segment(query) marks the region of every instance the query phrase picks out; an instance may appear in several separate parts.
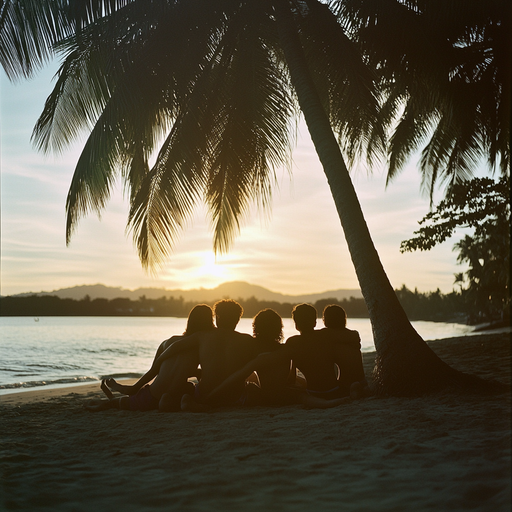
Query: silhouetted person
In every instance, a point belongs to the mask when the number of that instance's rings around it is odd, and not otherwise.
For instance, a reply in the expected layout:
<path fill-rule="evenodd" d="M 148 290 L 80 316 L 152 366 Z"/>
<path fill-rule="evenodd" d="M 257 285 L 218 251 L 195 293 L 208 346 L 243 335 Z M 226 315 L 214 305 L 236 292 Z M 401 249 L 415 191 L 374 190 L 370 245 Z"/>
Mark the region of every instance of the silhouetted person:
<path fill-rule="evenodd" d="M 175 342 L 186 337 L 198 332 L 205 331 L 210 331 L 214 329 L 213 316 L 214 314 L 211 307 L 205 304 L 198 304 L 192 308 L 188 316 L 187 321 L 186 328 L 183 335 L 176 335 L 162 342 L 158 348 L 154 357 L 152 367 L 161 354 L 170 346 Z M 119 383 L 112 378 L 105 380 L 105 385 L 111 390 L 130 396 L 136 394 L 142 387 L 150 382 L 154 377 L 150 370 L 135 383 L 132 385 L 124 385 Z M 199 377 L 200 371 L 196 371 L 193 376 Z"/>
<path fill-rule="evenodd" d="M 170 346 L 157 360 L 156 367 L 162 365 L 159 371 L 161 373 L 168 358 L 174 358 L 177 354 L 196 353 L 202 370 L 201 378 L 194 391 L 193 401 L 200 404 L 205 403 L 212 405 L 227 405 L 244 404 L 246 397 L 245 382 L 232 386 L 214 400 L 206 400 L 209 393 L 225 380 L 229 376 L 241 368 L 257 354 L 253 338 L 248 334 L 239 333 L 235 329 L 243 313 L 243 308 L 234 300 L 222 300 L 215 304 L 214 309 L 217 327 L 214 331 L 198 333 L 178 341 Z M 174 397 L 178 391 L 171 386 L 168 391 L 169 395 Z M 185 400 L 184 408 L 193 405 L 191 400 Z M 161 404 L 161 408 L 165 408 L 165 404 Z"/>
<path fill-rule="evenodd" d="M 264 404 L 270 404 L 303 403 L 309 407 L 322 408 L 334 407 L 347 401 L 339 387 L 335 362 L 335 353 L 332 335 L 315 329 L 317 313 L 313 306 L 306 304 L 300 304 L 293 309 L 292 316 L 301 335 L 290 337 L 286 344 L 278 346 L 268 352 L 261 353 L 254 359 L 226 380 L 210 394 L 210 398 L 216 397 L 218 393 L 222 393 L 232 385 L 241 383 L 249 376 L 252 371 L 256 371 L 264 388 L 265 376 L 276 378 L 276 369 L 279 365 L 282 369 L 280 377 L 276 379 L 276 386 L 270 386 L 267 393 L 262 393 L 265 399 Z M 284 370 L 289 369 L 291 359 L 307 380 L 307 392 L 289 385 L 295 381 L 295 369 L 293 365 L 292 378 L 285 378 Z"/>
<path fill-rule="evenodd" d="M 340 305 L 329 305 L 325 307 L 322 315 L 325 328 L 320 331 L 326 331 L 330 334 L 334 344 L 335 354 L 335 360 L 340 372 L 338 380 L 341 392 L 346 395 L 350 394 L 352 398 L 356 398 L 359 394 L 368 394 L 368 385 L 365 376 L 362 360 L 360 336 L 358 332 L 354 330 L 350 330 L 346 327 L 347 317 L 345 310 Z M 360 385 L 353 385 L 356 383 Z"/>
<path fill-rule="evenodd" d="M 291 359 L 284 357 L 271 362 L 267 365 L 258 369 L 257 375 L 261 392 L 258 403 L 270 405 L 276 405 L 283 402 L 289 402 L 288 389 L 294 386 L 295 382 L 295 370 L 292 366 Z M 269 353 L 273 353 L 282 349 L 283 333 L 283 324 L 280 315 L 272 309 L 268 308 L 260 311 L 253 319 L 253 337 L 255 341 L 255 347 L 258 354 Z M 257 396 L 253 394 L 255 399 L 254 403 L 258 402 Z"/>
<path fill-rule="evenodd" d="M 343 396 L 340 390 L 335 369 L 336 360 L 331 336 L 327 336 L 320 330 L 315 330 L 317 319 L 317 311 L 311 304 L 299 304 L 292 310 L 292 317 L 300 334 L 289 338 L 285 343 L 286 352 L 291 358 L 295 366 L 299 369 L 306 379 L 307 383 L 307 393 L 312 396 L 326 400 L 336 399 Z"/>
<path fill-rule="evenodd" d="M 175 394 L 173 404 L 170 396 L 166 396 L 165 405 L 166 410 L 174 409 L 179 411 L 181 395 L 186 393 L 193 389 L 193 384 L 188 382 L 188 378 L 196 375 L 199 362 L 197 353 L 189 352 L 180 354 L 164 363 L 158 372 L 154 371 L 156 362 L 169 346 L 188 335 L 203 331 L 207 332 L 214 330 L 213 319 L 213 313 L 210 307 L 204 304 L 195 306 L 191 311 L 188 318 L 185 333 L 181 336 L 174 336 L 162 342 L 157 351 L 152 367 L 138 382 L 131 386 L 119 384 L 113 378 L 102 381 L 101 388 L 110 399 L 104 400 L 94 400 L 85 405 L 88 410 L 95 411 L 104 410 L 110 408 L 118 408 L 128 410 L 134 410 L 147 411 L 160 408 L 161 397 L 171 388 Z M 121 397 L 114 398 L 110 389 L 129 395 Z"/>

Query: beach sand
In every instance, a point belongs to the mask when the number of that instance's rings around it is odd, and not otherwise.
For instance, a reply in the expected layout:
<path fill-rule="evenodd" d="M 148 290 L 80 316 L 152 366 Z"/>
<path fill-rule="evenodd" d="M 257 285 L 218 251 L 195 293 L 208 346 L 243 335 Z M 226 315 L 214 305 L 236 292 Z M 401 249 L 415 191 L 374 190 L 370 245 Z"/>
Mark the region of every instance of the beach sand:
<path fill-rule="evenodd" d="M 85 400 L 102 395 L 97 384 L 54 390 L 39 390 L 0 396 L 0 510 L 40 511 L 244 511 L 453 511 L 462 510 L 502 512 L 511 510 L 511 440 L 510 393 L 490 394 L 449 391 L 416 398 L 368 398 L 326 410 L 308 410 L 300 407 L 225 409 L 209 413 L 146 413 L 111 410 L 93 414 L 81 408 Z M 457 369 L 510 384 L 510 333 L 437 340 L 429 343 L 439 356 Z M 375 353 L 364 354 L 365 371 L 370 377 Z"/>

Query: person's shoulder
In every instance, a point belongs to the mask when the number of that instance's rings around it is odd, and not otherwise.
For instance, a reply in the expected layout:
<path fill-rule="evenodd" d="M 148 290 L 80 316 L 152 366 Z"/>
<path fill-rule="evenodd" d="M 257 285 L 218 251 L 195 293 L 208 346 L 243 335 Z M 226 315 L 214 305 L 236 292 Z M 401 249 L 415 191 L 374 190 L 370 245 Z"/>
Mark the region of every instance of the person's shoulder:
<path fill-rule="evenodd" d="M 359 339 L 360 337 L 359 333 L 358 331 L 349 329 L 345 327 L 344 330 L 346 333 L 346 335 L 351 337 L 355 339 Z"/>
<path fill-rule="evenodd" d="M 282 350 L 285 346 L 285 344 L 282 344 L 273 340 L 263 341 L 259 341 L 255 339 L 255 342 L 259 352 L 261 353 L 268 352 L 276 352 Z"/>
<path fill-rule="evenodd" d="M 215 329 L 199 331 L 192 334 L 183 338 L 183 342 L 185 342 L 190 345 L 194 344 L 198 345 L 202 345 L 204 343 L 208 343 L 216 339 L 218 330 L 215 327 Z"/>
<path fill-rule="evenodd" d="M 359 332 L 355 330 L 351 330 L 345 327 L 340 332 L 340 340 L 343 344 L 360 348 L 361 345 Z"/>
<path fill-rule="evenodd" d="M 324 339 L 331 341 L 335 343 L 349 344 L 353 343 L 356 344 L 360 342 L 360 337 L 358 331 L 352 330 L 345 327 L 339 329 L 331 328 L 325 328 L 320 330 L 319 332 L 323 333 Z"/>
<path fill-rule="evenodd" d="M 359 337 L 359 335 L 358 331 L 349 329 L 346 327 L 343 327 L 339 328 L 324 328 L 320 330 L 324 332 L 331 335 L 335 335 L 339 337 Z"/>
<path fill-rule="evenodd" d="M 234 330 L 217 329 L 216 339 L 221 340 L 227 343 L 246 344 L 254 344 L 254 339 L 251 335 Z"/>
<path fill-rule="evenodd" d="M 305 350 L 307 351 L 313 345 L 314 341 L 314 333 L 301 333 L 300 335 L 296 335 L 288 338 L 284 346 L 286 350 L 290 353 L 295 355 L 302 354 Z"/>
<path fill-rule="evenodd" d="M 340 331 L 335 329 L 329 328 L 325 328 L 319 329 L 314 331 L 314 336 L 318 339 L 323 340 L 336 341 L 340 336 Z"/>
<path fill-rule="evenodd" d="M 164 349 L 168 348 L 170 346 L 176 342 L 184 338 L 184 335 L 175 335 L 170 338 L 166 340 L 161 343 L 161 347 Z"/>
<path fill-rule="evenodd" d="M 247 333 L 243 333 L 236 331 L 234 331 L 235 335 L 240 339 L 246 341 L 254 341 L 254 337 Z"/>
<path fill-rule="evenodd" d="M 295 344 L 300 343 L 302 339 L 302 335 L 296 335 L 289 337 L 285 342 L 284 346 L 288 345 L 289 346 Z"/>

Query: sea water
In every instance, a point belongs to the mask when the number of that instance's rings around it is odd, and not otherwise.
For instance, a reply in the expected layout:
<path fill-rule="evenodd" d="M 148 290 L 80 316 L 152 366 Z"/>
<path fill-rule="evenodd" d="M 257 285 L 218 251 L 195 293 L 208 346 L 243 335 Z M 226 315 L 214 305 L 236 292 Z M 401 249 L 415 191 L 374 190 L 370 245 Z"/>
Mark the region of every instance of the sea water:
<path fill-rule="evenodd" d="M 160 342 L 185 330 L 186 318 L 159 317 L 0 317 L 0 395 L 41 386 L 57 387 L 89 382 L 96 382 L 107 376 L 119 378 L 140 376 L 149 368 Z M 411 323 L 425 340 L 439 339 L 470 334 L 474 328 L 460 324 L 419 321 Z M 373 351 L 374 347 L 370 321 L 366 319 L 349 319 L 347 327 L 360 332 L 363 351 Z M 297 334 L 292 319 L 283 319 L 285 338 Z M 237 328 L 241 332 L 252 333 L 251 320 L 242 318 Z"/>

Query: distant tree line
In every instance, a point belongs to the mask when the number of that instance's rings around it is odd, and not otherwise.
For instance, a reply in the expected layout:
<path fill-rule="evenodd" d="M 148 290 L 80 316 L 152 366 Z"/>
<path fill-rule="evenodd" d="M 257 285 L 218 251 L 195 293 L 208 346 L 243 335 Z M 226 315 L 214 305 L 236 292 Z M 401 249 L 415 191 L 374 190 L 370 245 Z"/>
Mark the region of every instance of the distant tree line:
<path fill-rule="evenodd" d="M 32 295 L 23 297 L 15 296 L 0 297 L 0 316 L 122 316 L 187 317 L 189 312 L 198 303 L 194 301 L 186 301 L 182 298 L 164 297 L 157 299 L 149 299 L 142 295 L 137 301 L 126 298 L 106 299 L 100 298 L 92 299 L 87 295 L 82 300 L 65 299 L 50 295 Z M 464 291 L 443 294 L 439 291 L 424 293 L 409 290 L 404 286 L 396 292 L 410 320 L 420 320 L 458 322 L 466 323 L 467 318 Z M 291 312 L 295 304 L 260 300 L 253 297 L 247 299 L 237 299 L 244 309 L 244 318 L 254 317 L 261 309 L 272 308 L 285 318 L 291 317 Z M 353 298 L 340 300 L 333 298 L 317 300 L 314 304 L 320 316 L 326 304 L 338 304 L 344 308 L 349 318 L 368 318 L 368 312 L 363 298 Z M 215 302 L 205 302 L 213 306 Z"/>
<path fill-rule="evenodd" d="M 401 251 L 428 250 L 450 238 L 459 228 L 473 228 L 473 234 L 462 237 L 454 246 L 454 251 L 458 252 L 457 263 L 467 263 L 469 267 L 467 271 L 455 275 L 455 283 L 461 287 L 461 294 L 464 298 L 467 313 L 471 323 L 496 323 L 509 324 L 511 303 L 510 282 L 510 182 L 509 176 L 504 176 L 498 182 L 488 178 L 478 178 L 455 184 L 451 187 L 446 197 L 419 222 L 421 227 L 414 233 L 414 237 L 401 243 Z"/>

